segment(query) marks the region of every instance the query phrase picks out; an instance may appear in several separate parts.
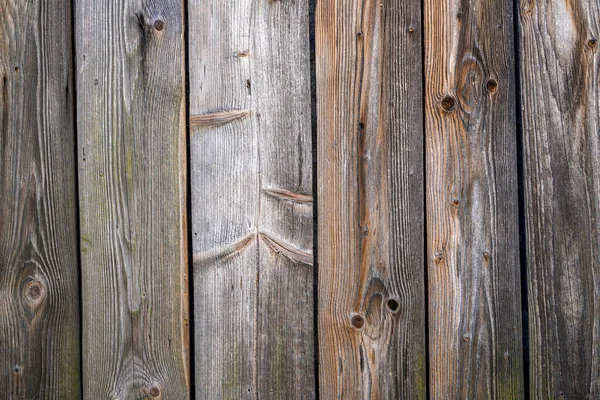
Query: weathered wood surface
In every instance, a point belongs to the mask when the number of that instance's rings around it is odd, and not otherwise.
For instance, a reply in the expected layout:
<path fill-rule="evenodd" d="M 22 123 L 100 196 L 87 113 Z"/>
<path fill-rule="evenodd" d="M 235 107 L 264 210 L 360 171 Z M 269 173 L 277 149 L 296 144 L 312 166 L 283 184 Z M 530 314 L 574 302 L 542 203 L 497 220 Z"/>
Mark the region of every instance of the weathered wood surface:
<path fill-rule="evenodd" d="M 426 183 L 427 255 L 428 273 L 430 398 L 436 399 L 479 398 L 513 399 L 523 397 L 522 342 L 521 320 L 515 105 L 516 100 L 512 5 L 510 1 L 496 0 L 466 2 L 457 0 L 424 0 L 425 37 L 426 127 Z"/>
<path fill-rule="evenodd" d="M 313 240 L 309 25 L 307 1 L 193 1 L 188 2 L 189 20 L 192 223 L 194 270 L 196 396 L 201 399 L 314 398 L 313 286 Z"/>
<path fill-rule="evenodd" d="M 0 2 L 0 399 L 80 399 L 80 332 L 78 283 L 75 154 L 75 141 L 73 107 L 73 83 L 71 41 L 71 2 L 62 0 L 54 2 L 17 0 Z"/>
<path fill-rule="evenodd" d="M 189 397 L 187 243 L 185 199 L 185 101 L 182 11 L 182 2 L 173 0 L 155 1 L 117 1 L 77 0 L 76 5 L 78 139 L 83 318 L 83 386 L 85 398 L 136 399 L 150 397 L 185 399 Z"/>
<path fill-rule="evenodd" d="M 399 2 L 318 0 L 316 14 L 316 66 L 317 80 L 318 150 L 319 312 L 320 393 L 322 399 L 411 398 L 426 398 L 425 302 L 424 295 L 424 229 L 422 87 L 420 2 L 415 0 Z"/>
<path fill-rule="evenodd" d="M 600 34 L 600 5 L 596 0 L 519 1 L 519 11 L 524 159 L 525 209 L 529 318 L 530 394 L 532 399 L 562 398 L 571 399 L 600 399 L 600 237 L 600 51 L 598 41 Z"/>

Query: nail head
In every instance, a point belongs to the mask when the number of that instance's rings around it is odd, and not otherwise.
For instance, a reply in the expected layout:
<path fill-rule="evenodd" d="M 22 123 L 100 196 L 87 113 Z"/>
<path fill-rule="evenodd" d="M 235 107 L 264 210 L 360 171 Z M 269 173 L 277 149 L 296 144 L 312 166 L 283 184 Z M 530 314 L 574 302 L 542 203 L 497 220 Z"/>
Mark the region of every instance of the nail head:
<path fill-rule="evenodd" d="M 157 20 L 156 22 L 155 20 L 154 26 L 156 30 L 161 31 L 164 29 L 164 22 L 161 20 Z"/>

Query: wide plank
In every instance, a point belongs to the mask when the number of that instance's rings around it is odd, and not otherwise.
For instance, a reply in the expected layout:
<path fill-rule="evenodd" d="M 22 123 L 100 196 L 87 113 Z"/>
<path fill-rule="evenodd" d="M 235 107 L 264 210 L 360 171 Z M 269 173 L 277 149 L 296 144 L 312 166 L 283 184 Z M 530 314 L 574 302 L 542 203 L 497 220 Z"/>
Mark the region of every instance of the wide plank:
<path fill-rule="evenodd" d="M 506 0 L 424 0 L 425 39 L 425 67 L 426 197 L 429 328 L 429 367 L 430 399 L 483 398 L 510 399 L 522 398 L 524 390 L 521 316 L 516 127 L 516 110 L 513 5 Z"/>
<path fill-rule="evenodd" d="M 600 4 L 595 0 L 553 0 L 540 2 L 519 1 L 520 64 L 524 168 L 526 243 L 528 287 L 530 382 L 530 398 L 535 399 L 561 398 L 570 399 L 600 399 L 600 253 L 600 94 Z"/>
<path fill-rule="evenodd" d="M 0 399 L 80 399 L 80 338 L 76 180 L 73 72 L 71 21 L 71 2 L 63 0 L 53 2 L 15 0 L 0 2 Z"/>
<path fill-rule="evenodd" d="M 423 399 L 427 397 L 424 274 L 423 100 L 422 94 L 421 8 L 418 0 L 384 2 L 367 0 L 318 0 L 316 11 L 316 64 L 318 135 L 317 141 L 318 185 L 318 244 L 319 272 L 318 307 L 320 399 Z"/>
<path fill-rule="evenodd" d="M 308 1 L 193 0 L 188 2 L 189 27 L 192 229 L 194 260 L 195 393 L 198 399 L 314 398 L 313 285 L 313 238 L 310 65 Z"/>
<path fill-rule="evenodd" d="M 190 396 L 189 381 L 187 248 L 185 163 L 186 153 L 183 18 L 182 2 L 174 0 L 152 1 L 148 0 L 120 1 L 76 0 L 76 39 L 79 187 L 80 200 L 83 321 L 83 387 L 85 399 L 137 399 L 146 398 L 185 399 Z"/>

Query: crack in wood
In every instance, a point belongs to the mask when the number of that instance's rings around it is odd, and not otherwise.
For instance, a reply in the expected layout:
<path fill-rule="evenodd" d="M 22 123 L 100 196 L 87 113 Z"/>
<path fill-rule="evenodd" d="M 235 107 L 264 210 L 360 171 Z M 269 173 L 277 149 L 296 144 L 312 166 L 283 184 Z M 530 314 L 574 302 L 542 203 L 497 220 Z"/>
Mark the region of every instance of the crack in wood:
<path fill-rule="evenodd" d="M 313 255 L 311 251 L 307 251 L 299 248 L 289 243 L 278 240 L 270 236 L 265 233 L 260 233 L 261 238 L 262 238 L 269 248 L 277 253 L 282 255 L 296 263 L 300 263 L 309 265 L 313 265 Z"/>
<path fill-rule="evenodd" d="M 250 110 L 231 110 L 227 111 L 202 115 L 194 115 L 190 116 L 190 126 L 192 129 L 197 128 L 204 128 L 215 127 L 227 124 L 237 120 L 242 119 L 250 115 Z"/>
<path fill-rule="evenodd" d="M 195 253 L 193 256 L 193 261 L 194 267 L 198 267 L 218 261 L 224 261 L 241 253 L 253 243 L 257 237 L 260 237 L 270 249 L 277 253 L 282 255 L 295 263 L 313 265 L 313 255 L 311 251 L 307 251 L 292 244 L 273 237 L 263 232 L 248 234 L 238 241 L 228 246 L 218 249 Z"/>
<path fill-rule="evenodd" d="M 270 196 L 274 197 L 283 201 L 287 201 L 297 203 L 302 203 L 304 204 L 313 202 L 313 197 L 311 196 L 293 192 L 285 189 L 263 189 L 264 193 Z"/>

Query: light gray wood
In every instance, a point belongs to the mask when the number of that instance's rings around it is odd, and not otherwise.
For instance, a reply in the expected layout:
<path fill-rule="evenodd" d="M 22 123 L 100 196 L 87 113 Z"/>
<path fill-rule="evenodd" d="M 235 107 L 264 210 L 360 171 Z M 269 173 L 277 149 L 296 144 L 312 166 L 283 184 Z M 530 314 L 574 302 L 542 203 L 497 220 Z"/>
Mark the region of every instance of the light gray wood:
<path fill-rule="evenodd" d="M 308 1 L 210 1 L 192 0 L 188 2 L 189 26 L 192 217 L 194 268 L 196 396 L 201 399 L 314 398 L 312 214 L 312 173 Z"/>
<path fill-rule="evenodd" d="M 421 20 L 420 1 L 368 1 L 318 0 L 316 14 L 316 54 L 318 137 L 317 143 L 318 159 L 319 345 L 320 399 L 427 399 L 426 371 L 424 221 Z"/>
<path fill-rule="evenodd" d="M 63 0 L 53 1 L 0 0 L 0 399 L 80 399 L 80 343 L 79 296 L 77 246 L 75 135 L 74 131 L 71 14 L 71 2 Z"/>
<path fill-rule="evenodd" d="M 524 149 L 525 214 L 529 321 L 530 395 L 531 399 L 600 399 L 600 214 L 600 51 L 598 41 L 600 37 L 600 5 L 597 0 L 555 1 L 519 1 L 519 22 L 521 63 L 523 139 Z"/>
<path fill-rule="evenodd" d="M 425 108 L 428 295 L 429 307 L 429 366 L 430 398 L 435 399 L 517 399 L 523 396 L 523 363 L 521 317 L 516 128 L 516 93 L 513 29 L 513 4 L 504 0 L 426 0 L 424 4 L 426 101 Z"/>
<path fill-rule="evenodd" d="M 189 398 L 187 245 L 185 171 L 186 141 L 182 3 L 174 0 L 152 1 L 148 0 L 120 1 L 76 0 L 76 9 L 79 191 L 80 195 L 83 322 L 83 386 L 85 399 L 138 399 L 150 397 L 184 399 Z"/>

